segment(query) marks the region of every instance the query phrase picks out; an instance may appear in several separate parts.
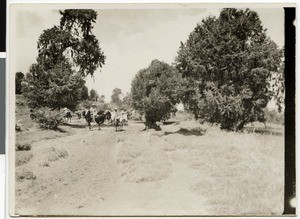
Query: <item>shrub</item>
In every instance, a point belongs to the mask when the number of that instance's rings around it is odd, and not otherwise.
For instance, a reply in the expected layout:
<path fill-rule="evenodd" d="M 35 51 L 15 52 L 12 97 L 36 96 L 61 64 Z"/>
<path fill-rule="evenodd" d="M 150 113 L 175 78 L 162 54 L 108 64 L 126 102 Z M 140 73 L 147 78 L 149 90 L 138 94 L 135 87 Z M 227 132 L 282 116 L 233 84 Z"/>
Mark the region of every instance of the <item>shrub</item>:
<path fill-rule="evenodd" d="M 17 181 L 22 181 L 26 179 L 27 180 L 35 180 L 36 178 L 35 174 L 33 172 L 25 170 L 20 171 L 16 172 L 16 177 Z"/>
<path fill-rule="evenodd" d="M 28 151 L 32 149 L 32 148 L 31 144 L 27 143 L 24 144 L 16 143 L 15 147 L 16 151 Z"/>
<path fill-rule="evenodd" d="M 35 113 L 34 111 L 32 118 L 39 124 L 40 128 L 45 129 L 49 129 L 56 130 L 59 125 L 63 123 L 63 118 L 61 114 L 58 110 L 53 110 L 46 107 L 45 107 L 38 109 Z"/>
<path fill-rule="evenodd" d="M 15 131 L 20 132 L 22 131 L 21 127 L 17 124 L 15 126 Z"/>

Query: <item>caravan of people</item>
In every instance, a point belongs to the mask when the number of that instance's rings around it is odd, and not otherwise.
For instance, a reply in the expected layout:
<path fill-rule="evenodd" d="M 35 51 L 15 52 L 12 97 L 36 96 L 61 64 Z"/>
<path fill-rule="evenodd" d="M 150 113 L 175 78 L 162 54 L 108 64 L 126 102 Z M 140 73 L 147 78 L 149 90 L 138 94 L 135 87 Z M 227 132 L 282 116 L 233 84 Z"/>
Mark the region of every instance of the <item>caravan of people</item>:
<path fill-rule="evenodd" d="M 78 111 L 74 112 L 73 112 L 69 109 L 66 107 L 63 108 L 63 119 L 64 117 L 66 123 L 72 123 L 72 119 L 73 115 L 76 119 L 76 114 L 78 119 L 77 121 L 81 123 L 85 123 L 87 128 L 91 130 L 94 125 L 98 125 L 98 130 L 101 130 L 101 125 L 105 125 L 107 127 L 113 126 L 115 127 L 115 131 L 124 131 L 124 126 L 128 125 L 128 116 L 132 114 L 126 110 L 122 109 L 114 108 L 110 110 L 98 110 L 95 103 L 93 103 L 90 108 L 82 109 Z"/>

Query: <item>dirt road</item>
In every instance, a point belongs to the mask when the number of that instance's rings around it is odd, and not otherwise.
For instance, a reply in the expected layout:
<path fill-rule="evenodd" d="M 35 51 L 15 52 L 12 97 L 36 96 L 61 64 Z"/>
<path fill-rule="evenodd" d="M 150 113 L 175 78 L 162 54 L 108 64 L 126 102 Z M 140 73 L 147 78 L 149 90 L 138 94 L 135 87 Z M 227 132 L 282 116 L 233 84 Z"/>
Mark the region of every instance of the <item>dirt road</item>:
<path fill-rule="evenodd" d="M 115 132 L 113 127 L 105 127 L 99 132 L 95 126 L 92 132 L 82 128 L 76 128 L 76 134 L 33 144 L 33 149 L 34 156 L 29 163 L 22 168 L 32 169 L 37 179 L 27 184 L 26 188 L 22 188 L 26 182 L 22 182 L 17 188 L 20 204 L 17 211 L 40 215 L 48 214 L 63 215 L 77 214 L 82 215 L 150 215 L 171 214 L 204 214 L 205 210 L 201 204 L 201 200 L 190 192 L 186 185 L 191 177 L 187 171 L 182 174 L 183 163 L 178 163 L 176 168 L 170 165 L 170 158 L 162 148 L 156 148 L 155 153 L 159 154 L 164 153 L 163 160 L 156 158 L 147 158 L 144 164 L 139 164 L 140 172 L 147 171 L 151 168 L 154 172 L 143 178 L 148 172 L 142 173 L 140 178 L 129 177 L 125 170 L 130 168 L 130 160 L 142 155 L 143 151 L 138 155 L 124 147 L 124 142 L 138 142 L 143 149 L 147 145 L 152 134 L 142 131 L 143 125 L 139 123 L 132 123 L 122 132 Z M 68 157 L 46 165 L 40 165 L 45 158 L 41 159 L 38 154 L 43 153 L 42 150 L 53 147 L 58 150 L 64 150 L 68 151 Z M 181 181 L 173 187 L 175 181 Z M 194 203 L 187 208 L 188 203 Z"/>
<path fill-rule="evenodd" d="M 33 157 L 28 163 L 17 167 L 17 173 L 31 171 L 35 177 L 29 180 L 19 180 L 16 184 L 16 213 L 24 215 L 153 215 L 202 215 L 251 213 L 256 214 L 275 214 L 280 213 L 283 194 L 283 146 L 277 142 L 282 137 L 245 135 L 235 139 L 235 135 L 211 131 L 203 136 L 188 136 L 175 133 L 179 126 L 171 125 L 159 132 L 151 131 L 143 131 L 143 124 L 135 122 L 130 122 L 123 132 L 115 132 L 114 127 L 104 127 L 99 132 L 96 127 L 91 131 L 81 127 L 79 121 L 77 127 L 75 122 L 71 128 L 72 135 L 44 141 L 34 142 L 32 151 Z M 241 204 L 239 200 L 247 202 L 247 208 Z M 273 144 L 272 147 L 266 147 L 266 142 Z M 272 202 L 265 202 L 272 196 Z M 250 141 L 249 145 L 245 145 L 244 141 Z M 255 139 L 254 145 L 250 140 Z M 167 129 L 169 134 L 165 135 Z"/>

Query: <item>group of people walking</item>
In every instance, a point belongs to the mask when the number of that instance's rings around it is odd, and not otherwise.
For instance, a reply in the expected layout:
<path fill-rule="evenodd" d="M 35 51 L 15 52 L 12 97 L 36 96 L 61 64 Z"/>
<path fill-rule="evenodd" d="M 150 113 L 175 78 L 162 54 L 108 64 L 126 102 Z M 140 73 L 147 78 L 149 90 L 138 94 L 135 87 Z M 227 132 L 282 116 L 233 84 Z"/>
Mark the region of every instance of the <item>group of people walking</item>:
<path fill-rule="evenodd" d="M 123 110 L 119 110 L 116 108 L 109 110 L 103 111 L 105 110 L 98 110 L 95 104 L 93 104 L 82 111 L 76 112 L 78 119 L 83 120 L 85 120 L 90 129 L 91 129 L 91 123 L 94 122 L 98 124 L 100 131 L 100 125 L 106 123 L 106 125 L 113 125 L 117 128 L 115 129 L 117 130 L 124 127 L 122 126 L 128 123 L 128 117 L 129 113 L 127 111 Z M 63 108 L 64 114 L 65 119 L 66 117 L 66 122 L 71 122 L 72 115 L 70 110 L 67 108 Z"/>

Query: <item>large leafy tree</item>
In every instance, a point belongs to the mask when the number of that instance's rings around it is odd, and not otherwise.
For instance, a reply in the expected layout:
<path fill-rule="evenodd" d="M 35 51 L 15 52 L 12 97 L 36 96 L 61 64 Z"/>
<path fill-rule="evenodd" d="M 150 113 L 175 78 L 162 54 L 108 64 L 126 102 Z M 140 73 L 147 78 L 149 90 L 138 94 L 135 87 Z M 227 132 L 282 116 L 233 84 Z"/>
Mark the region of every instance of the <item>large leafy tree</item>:
<path fill-rule="evenodd" d="M 31 107 L 44 107 L 55 108 L 68 107 L 74 109 L 79 100 L 86 99 L 86 89 L 84 85 L 86 75 L 93 75 L 97 68 L 102 67 L 105 61 L 105 57 L 99 45 L 99 42 L 92 32 L 93 24 L 96 20 L 98 14 L 93 10 L 85 10 L 68 10 L 60 11 L 61 16 L 60 25 L 43 31 L 39 38 L 37 43 L 38 53 L 37 62 L 30 67 L 29 73 L 27 73 L 25 86 L 26 96 Z"/>
<path fill-rule="evenodd" d="M 265 107 L 272 97 L 278 97 L 280 92 L 284 92 L 283 85 L 282 57 L 282 52 L 272 40 L 268 38 L 257 13 L 248 9 L 244 10 L 234 9 L 223 9 L 218 18 L 210 16 L 197 25 L 190 35 L 186 42 L 181 44 L 176 61 L 176 66 L 183 78 L 183 87 L 182 100 L 186 108 L 195 115 L 196 118 L 202 118 L 207 121 L 220 124 L 222 129 L 233 130 L 240 130 L 247 123 L 255 121 L 265 121 L 263 108 Z"/>
<path fill-rule="evenodd" d="M 157 60 L 153 60 L 148 68 L 143 69 L 139 71 L 135 77 L 132 82 L 131 90 L 132 102 L 133 107 L 140 112 L 145 115 L 146 123 L 145 122 L 146 128 L 153 128 L 157 129 L 159 128 L 156 123 L 158 121 L 162 121 L 168 119 L 172 113 L 176 112 L 175 104 L 179 103 L 179 98 L 178 91 L 181 85 L 181 78 L 175 69 L 175 68 L 163 62 Z"/>
<path fill-rule="evenodd" d="M 68 58 L 74 67 L 78 68 L 78 72 L 84 76 L 92 75 L 98 67 L 102 67 L 105 62 L 105 57 L 99 45 L 99 42 L 95 35 L 92 34 L 93 23 L 95 23 L 97 16 L 97 11 L 86 9 L 70 9 L 68 10 L 60 11 L 61 16 L 60 26 L 55 26 L 44 31 L 39 38 L 38 43 L 38 59 L 37 61 L 42 63 L 45 70 L 60 62 L 64 58 Z"/>
<path fill-rule="evenodd" d="M 52 68 L 47 71 L 43 71 L 39 72 L 36 77 L 32 74 L 28 73 L 24 85 L 23 90 L 23 94 L 27 99 L 29 107 L 33 108 L 48 107 L 54 109 L 59 109 L 65 107 L 67 107 L 73 110 L 75 109 L 78 103 L 82 98 L 82 89 L 79 89 L 84 87 L 85 81 L 79 73 L 75 73 L 68 62 L 63 62 L 57 66 Z M 39 65 L 32 65 L 30 71 L 33 72 L 40 71 Z"/>

